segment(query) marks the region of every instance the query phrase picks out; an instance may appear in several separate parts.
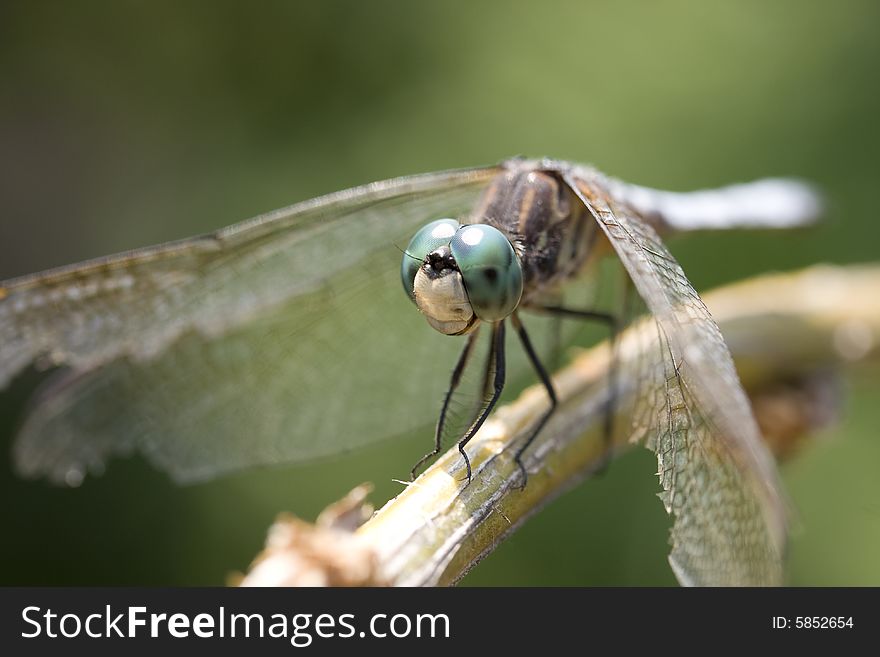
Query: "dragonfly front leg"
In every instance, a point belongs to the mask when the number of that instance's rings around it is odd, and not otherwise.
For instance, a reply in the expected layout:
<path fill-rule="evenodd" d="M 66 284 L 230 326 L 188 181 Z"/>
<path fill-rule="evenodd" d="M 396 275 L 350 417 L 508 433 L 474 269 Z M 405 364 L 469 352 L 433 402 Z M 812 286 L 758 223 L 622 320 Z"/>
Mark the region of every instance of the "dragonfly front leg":
<path fill-rule="evenodd" d="M 443 429 L 451 399 L 461 380 L 462 375 L 476 343 L 479 332 L 479 327 L 468 335 L 467 341 L 453 370 L 449 386 L 445 396 L 438 421 L 435 428 L 435 440 L 434 449 L 422 457 L 413 467 L 411 471 L 411 481 L 415 479 L 417 470 L 426 462 L 438 454 L 441 450 Z"/>
<path fill-rule="evenodd" d="M 487 361 L 487 377 L 489 369 L 494 366 L 495 370 L 492 395 L 486 405 L 458 444 L 458 449 L 465 462 L 467 470 L 467 483 L 471 483 L 472 475 L 471 465 L 464 448 L 473 437 L 488 417 L 499 399 L 504 387 L 506 370 L 505 355 L 505 325 L 503 320 L 493 324 L 493 331 L 490 357 Z"/>

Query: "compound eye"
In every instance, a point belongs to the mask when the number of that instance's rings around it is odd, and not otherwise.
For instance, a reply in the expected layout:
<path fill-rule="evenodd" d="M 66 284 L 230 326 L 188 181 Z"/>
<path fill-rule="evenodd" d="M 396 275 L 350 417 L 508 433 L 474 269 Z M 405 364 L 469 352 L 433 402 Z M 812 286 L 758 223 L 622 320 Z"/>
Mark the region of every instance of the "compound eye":
<path fill-rule="evenodd" d="M 411 240 L 403 257 L 401 268 L 401 278 L 403 286 L 408 296 L 415 302 L 414 291 L 414 282 L 416 274 L 430 253 L 443 246 L 448 244 L 455 235 L 460 226 L 459 222 L 453 219 L 443 218 L 432 222 L 422 227 Z"/>
<path fill-rule="evenodd" d="M 479 319 L 492 322 L 502 320 L 511 314 L 519 304 L 523 289 L 523 276 L 519 259 L 511 243 L 499 230 L 485 224 L 475 224 L 460 227 L 449 243 L 451 251 L 461 273 L 466 291 L 474 313 Z"/>

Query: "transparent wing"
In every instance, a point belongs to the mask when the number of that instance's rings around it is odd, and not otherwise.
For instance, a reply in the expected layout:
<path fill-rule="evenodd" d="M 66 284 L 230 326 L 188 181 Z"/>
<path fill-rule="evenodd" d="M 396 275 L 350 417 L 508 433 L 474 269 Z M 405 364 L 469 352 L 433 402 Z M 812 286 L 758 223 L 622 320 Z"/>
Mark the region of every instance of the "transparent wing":
<path fill-rule="evenodd" d="M 622 204 L 615 203 L 601 185 L 602 179 L 569 172 L 569 181 L 595 213 L 598 222 L 657 324 L 650 343 L 638 351 L 648 355 L 636 364 L 641 388 L 633 415 L 636 419 L 634 440 L 643 439 L 657 454 L 664 506 L 674 517 L 670 561 L 681 583 L 703 585 L 781 584 L 786 527 L 786 515 L 774 464 L 762 440 L 724 340 L 711 315 L 681 269 L 650 225 Z"/>
<path fill-rule="evenodd" d="M 428 328 L 402 292 L 399 280 L 400 248 L 421 224 L 438 217 L 466 214 L 497 169 L 484 168 L 403 178 L 356 188 L 283 209 L 208 235 L 9 281 L 0 286 L 0 389 L 32 361 L 60 366 L 36 398 L 14 444 L 15 461 L 22 474 L 75 484 L 89 471 L 100 471 L 110 457 L 139 451 L 179 482 L 194 481 L 248 466 L 307 460 L 342 451 L 434 421 L 445 378 L 425 376 L 432 366 L 446 373 L 460 342 L 444 339 Z"/>

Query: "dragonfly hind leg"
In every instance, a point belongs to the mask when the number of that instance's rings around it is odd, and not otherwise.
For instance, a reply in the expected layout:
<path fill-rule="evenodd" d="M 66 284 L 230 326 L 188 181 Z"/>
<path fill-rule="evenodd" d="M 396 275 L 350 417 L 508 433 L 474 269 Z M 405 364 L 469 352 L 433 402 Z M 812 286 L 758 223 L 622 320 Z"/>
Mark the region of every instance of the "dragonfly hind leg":
<path fill-rule="evenodd" d="M 522 455 L 532 443 L 557 407 L 557 397 L 551 380 L 544 367 L 541 363 L 532 345 L 529 337 L 517 314 L 516 312 L 510 317 L 517 332 L 524 349 L 529 359 L 546 389 L 551 403 L 548 409 L 536 424 L 526 442 L 517 450 L 514 459 L 522 475 L 522 482 L 519 490 L 525 489 L 528 477 L 526 468 L 522 460 Z"/>
<path fill-rule="evenodd" d="M 556 317 L 594 320 L 606 324 L 610 333 L 609 339 L 612 352 L 608 375 L 610 395 L 603 409 L 603 456 L 596 470 L 597 474 L 604 471 L 610 459 L 610 448 L 613 441 L 614 415 L 616 410 L 617 388 L 617 338 L 619 331 L 619 320 L 614 314 L 596 311 L 572 309 L 560 306 L 540 306 L 529 309 Z M 527 473 L 521 457 L 532 443 L 557 407 L 557 398 L 550 378 L 536 354 L 525 330 L 517 315 L 513 314 L 512 320 L 528 357 L 550 397 L 551 405 L 538 422 L 527 440 L 516 452 L 515 461 L 523 476 L 522 489 L 526 486 Z"/>

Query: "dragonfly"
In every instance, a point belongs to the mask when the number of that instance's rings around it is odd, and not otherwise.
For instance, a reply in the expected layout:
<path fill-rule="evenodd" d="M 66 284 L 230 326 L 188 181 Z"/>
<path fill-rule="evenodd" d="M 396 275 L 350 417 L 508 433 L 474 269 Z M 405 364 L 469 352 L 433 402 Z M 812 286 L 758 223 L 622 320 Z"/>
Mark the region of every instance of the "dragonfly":
<path fill-rule="evenodd" d="M 13 460 L 20 475 L 78 486 L 88 474 L 100 474 L 111 459 L 139 453 L 180 484 L 202 481 L 245 468 L 318 459 L 421 428 L 438 415 L 437 392 L 445 389 L 433 449 L 417 466 L 438 452 L 450 399 L 483 326 L 491 336 L 482 374 L 484 398 L 458 445 L 470 476 L 466 445 L 497 402 L 506 377 L 505 325 L 512 324 L 531 366 L 548 391 L 548 418 L 554 407 L 553 385 L 519 314 L 532 310 L 601 320 L 615 333 L 618 323 L 614 314 L 559 305 L 559 290 L 574 286 L 601 258 L 617 258 L 656 326 L 656 347 L 641 365 L 644 394 L 632 431 L 657 452 L 664 504 L 677 518 L 671 561 L 681 582 L 711 582 L 718 563 L 731 563 L 740 581 L 762 583 L 778 581 L 786 532 L 785 507 L 774 463 L 766 450 L 718 326 L 660 237 L 686 231 L 737 227 L 786 228 L 810 223 L 821 209 L 813 189 L 793 179 L 771 179 L 688 193 L 655 190 L 614 179 L 589 166 L 556 160 L 515 158 L 495 165 L 402 177 L 345 190 L 268 213 L 209 234 L 93 260 L 0 282 L 0 390 L 31 366 L 50 372 L 31 402 L 13 445 Z M 453 362 L 452 346 L 436 332 L 465 338 L 451 381 L 441 363 Z M 404 317 L 397 309 L 413 302 L 419 310 Z"/>

